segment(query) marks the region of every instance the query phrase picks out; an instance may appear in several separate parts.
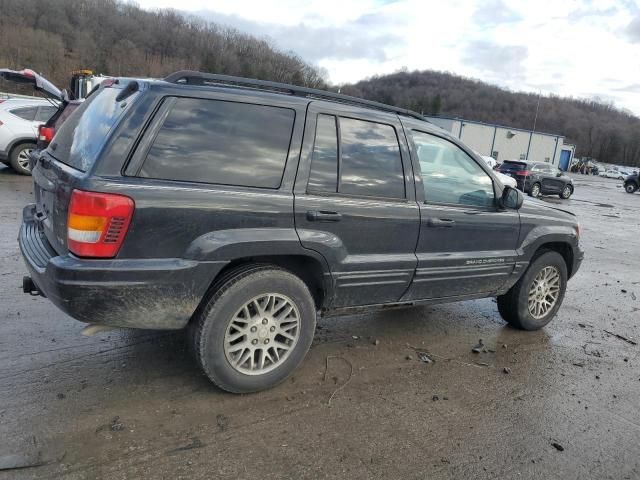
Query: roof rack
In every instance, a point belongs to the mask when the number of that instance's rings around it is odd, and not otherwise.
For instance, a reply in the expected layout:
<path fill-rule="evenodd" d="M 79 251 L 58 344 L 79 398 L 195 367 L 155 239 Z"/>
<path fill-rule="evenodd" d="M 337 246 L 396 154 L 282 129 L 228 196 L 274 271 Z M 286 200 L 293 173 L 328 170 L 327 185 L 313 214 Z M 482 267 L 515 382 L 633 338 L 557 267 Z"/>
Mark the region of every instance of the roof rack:
<path fill-rule="evenodd" d="M 396 107 L 373 101 L 326 91 L 317 89 L 276 82 L 217 74 L 212 74 L 195 71 L 184 70 L 175 72 L 162 79 L 170 83 L 196 85 L 216 85 L 247 88 L 288 94 L 301 97 L 327 100 L 349 105 L 362 106 L 370 108 L 403 115 L 426 121 L 423 115 L 411 110 Z"/>

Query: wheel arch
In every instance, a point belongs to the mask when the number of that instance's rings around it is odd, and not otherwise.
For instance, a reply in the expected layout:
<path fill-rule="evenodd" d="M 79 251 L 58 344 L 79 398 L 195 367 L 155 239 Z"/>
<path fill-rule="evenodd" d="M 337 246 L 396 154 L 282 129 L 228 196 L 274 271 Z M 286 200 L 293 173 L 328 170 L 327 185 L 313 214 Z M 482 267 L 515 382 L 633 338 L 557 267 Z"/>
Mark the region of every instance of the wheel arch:
<path fill-rule="evenodd" d="M 14 149 L 19 146 L 27 143 L 31 143 L 35 145 L 37 144 L 37 139 L 32 137 L 20 137 L 16 139 L 15 139 L 8 145 L 7 150 L 8 158 L 10 159 Z"/>
<path fill-rule="evenodd" d="M 550 241 L 542 243 L 538 246 L 531 259 L 532 262 L 547 251 L 554 251 L 560 254 L 565 261 L 567 269 L 568 277 L 571 277 L 573 273 L 574 257 L 574 253 L 573 248 L 570 243 L 561 241 Z"/>

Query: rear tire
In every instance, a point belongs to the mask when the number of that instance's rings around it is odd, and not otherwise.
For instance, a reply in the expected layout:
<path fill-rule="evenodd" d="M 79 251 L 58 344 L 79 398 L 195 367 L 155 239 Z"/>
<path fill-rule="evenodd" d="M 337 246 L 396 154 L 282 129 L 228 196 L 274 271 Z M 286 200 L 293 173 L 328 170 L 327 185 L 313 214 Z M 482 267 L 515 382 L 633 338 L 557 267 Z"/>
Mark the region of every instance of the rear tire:
<path fill-rule="evenodd" d="M 204 372 L 212 382 L 222 389 L 234 393 L 249 393 L 268 389 L 284 381 L 302 361 L 312 342 L 315 330 L 316 312 L 314 300 L 305 283 L 292 273 L 274 266 L 263 266 L 243 270 L 227 279 L 217 288 L 208 293 L 203 305 L 194 315 L 193 322 L 192 348 L 197 360 Z"/>
<path fill-rule="evenodd" d="M 568 275 L 567 266 L 563 257 L 555 251 L 545 251 L 537 256 L 529 266 L 525 273 L 515 285 L 505 294 L 497 298 L 499 312 L 503 319 L 516 328 L 526 330 L 537 330 L 548 324 L 556 314 L 562 303 L 565 294 Z M 539 308 L 541 304 L 545 305 L 545 309 Z M 556 292 L 553 298 L 551 291 Z"/>
<path fill-rule="evenodd" d="M 531 187 L 529 191 L 529 196 L 536 198 L 540 196 L 541 190 L 541 185 L 538 183 L 534 183 Z"/>
<path fill-rule="evenodd" d="M 561 199 L 569 199 L 573 192 L 573 187 L 572 189 L 571 185 L 566 185 L 563 189 L 561 193 L 559 195 Z"/>
<path fill-rule="evenodd" d="M 36 149 L 36 145 L 32 143 L 23 143 L 13 148 L 10 155 L 10 164 L 13 169 L 18 173 L 24 175 L 31 175 L 31 171 L 29 167 L 29 156 L 32 150 Z"/>

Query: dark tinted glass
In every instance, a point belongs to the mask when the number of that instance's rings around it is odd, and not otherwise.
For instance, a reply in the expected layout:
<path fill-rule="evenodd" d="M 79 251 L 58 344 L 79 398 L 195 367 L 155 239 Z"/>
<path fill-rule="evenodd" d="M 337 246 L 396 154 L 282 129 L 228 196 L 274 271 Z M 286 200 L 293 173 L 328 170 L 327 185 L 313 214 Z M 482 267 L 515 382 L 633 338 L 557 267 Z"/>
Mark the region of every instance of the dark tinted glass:
<path fill-rule="evenodd" d="M 337 129 L 335 115 L 318 115 L 315 138 L 311 168 L 308 185 L 308 191 L 333 192 L 337 192 L 337 160 L 338 156 L 337 139 Z"/>
<path fill-rule="evenodd" d="M 42 106 L 44 107 L 40 107 L 38 112 L 36 116 L 36 121 L 43 122 L 47 122 L 53 115 L 57 110 L 57 107 L 51 106 Z"/>
<path fill-rule="evenodd" d="M 68 118 L 61 126 L 49 147 L 48 152 L 58 160 L 72 167 L 82 171 L 87 171 L 94 163 L 105 144 L 110 132 L 120 117 L 134 102 L 139 92 L 132 94 L 123 102 L 117 102 L 116 98 L 120 92 L 119 88 L 102 88 L 96 93 L 87 98 Z"/>
<path fill-rule="evenodd" d="M 141 176 L 153 178 L 230 185 L 276 188 L 280 185 L 286 161 L 295 115 L 294 110 L 283 108 L 213 100 L 179 98 L 168 115 L 151 148 L 140 172 Z"/>
<path fill-rule="evenodd" d="M 421 132 L 413 131 L 412 135 L 423 179 L 426 202 L 431 203 L 457 204 L 484 207 L 490 207 L 494 205 L 494 197 L 493 184 L 490 177 L 474 160 L 455 144 L 441 138 Z"/>
<path fill-rule="evenodd" d="M 22 108 L 18 108 L 11 110 L 11 113 L 25 120 L 29 121 L 33 121 L 35 117 L 37 111 L 37 107 L 24 107 Z"/>
<path fill-rule="evenodd" d="M 523 170 L 527 168 L 527 164 L 525 162 L 511 161 L 505 161 L 501 164 L 500 169 L 505 170 L 511 170 L 516 171 Z"/>
<path fill-rule="evenodd" d="M 341 153 L 340 192 L 355 195 L 395 198 L 405 198 L 404 178 L 399 146 L 395 130 L 392 126 L 371 122 L 345 118 L 340 118 Z"/>

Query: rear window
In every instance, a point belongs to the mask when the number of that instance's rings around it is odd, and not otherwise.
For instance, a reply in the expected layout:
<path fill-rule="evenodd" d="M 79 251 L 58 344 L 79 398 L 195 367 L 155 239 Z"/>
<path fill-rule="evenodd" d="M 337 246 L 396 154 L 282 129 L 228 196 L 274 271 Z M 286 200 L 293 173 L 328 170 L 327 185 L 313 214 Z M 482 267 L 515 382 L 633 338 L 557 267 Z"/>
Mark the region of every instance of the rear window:
<path fill-rule="evenodd" d="M 140 92 L 136 92 L 119 102 L 115 100 L 122 89 L 112 87 L 102 88 L 92 95 L 77 108 L 62 125 L 56 134 L 53 141 L 47 150 L 55 159 L 74 168 L 84 172 L 92 167 L 105 144 L 110 132 L 124 112 L 135 100 Z"/>
<path fill-rule="evenodd" d="M 503 162 L 500 168 L 503 170 L 512 170 L 517 171 L 521 170 L 526 169 L 527 165 L 523 162 L 507 161 Z"/>
<path fill-rule="evenodd" d="M 274 189 L 280 186 L 287 158 L 295 116 L 294 109 L 216 100 L 177 98 L 155 139 L 139 172 L 139 176 L 159 179 Z"/>

